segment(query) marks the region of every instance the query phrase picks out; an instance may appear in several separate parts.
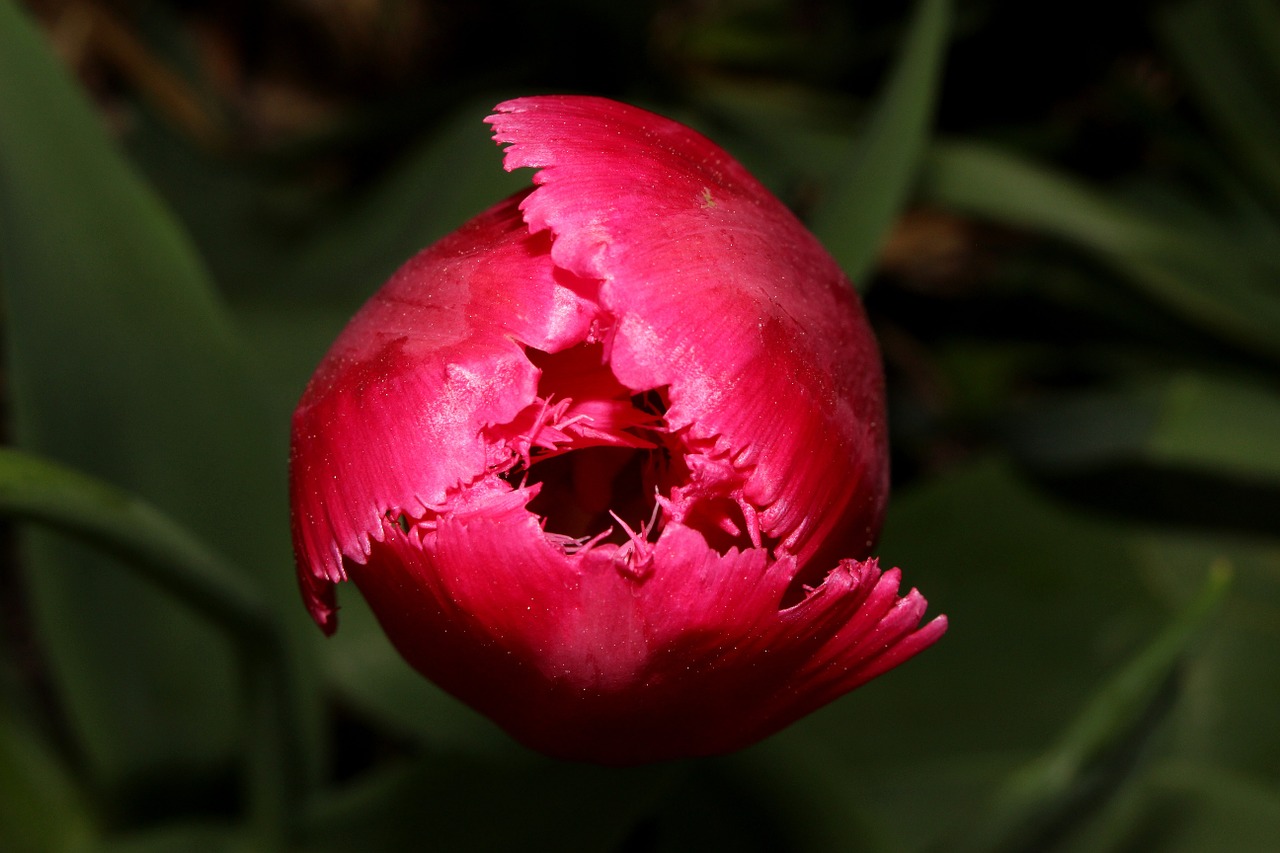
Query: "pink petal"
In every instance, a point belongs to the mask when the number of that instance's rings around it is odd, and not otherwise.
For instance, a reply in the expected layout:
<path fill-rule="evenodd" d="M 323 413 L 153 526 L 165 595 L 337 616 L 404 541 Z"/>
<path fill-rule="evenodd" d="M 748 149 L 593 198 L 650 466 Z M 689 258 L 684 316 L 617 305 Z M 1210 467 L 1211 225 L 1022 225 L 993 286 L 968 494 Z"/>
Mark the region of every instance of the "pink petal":
<path fill-rule="evenodd" d="M 531 230 L 550 229 L 555 237 L 551 252 L 557 264 L 584 278 L 601 279 L 600 304 L 616 318 L 609 356 L 616 377 L 633 390 L 670 387 L 669 424 L 695 441 L 708 440 L 741 476 L 740 484 L 713 477 L 675 508 L 685 513 L 708 492 L 725 493 L 759 509 L 761 530 L 804 565 L 821 553 L 820 563 L 869 552 L 879 528 L 888 484 L 881 367 L 873 338 L 843 272 L 795 217 L 724 151 L 688 128 L 638 109 L 595 97 L 537 97 L 505 102 L 490 119 L 497 141 L 507 143 L 506 168 L 537 167 L 536 189 L 521 206 Z"/>
<path fill-rule="evenodd" d="M 294 415 L 290 497 L 294 508 L 294 539 L 303 590 L 314 618 L 330 631 L 333 626 L 333 600 L 328 585 L 344 579 L 343 557 L 362 563 L 387 513 L 418 517 L 445 503 L 447 496 L 485 471 L 488 462 L 481 430 L 488 424 L 508 422 L 533 401 L 539 376 L 519 343 L 551 351 L 582 341 L 599 311 L 574 289 L 588 287 L 552 265 L 547 235 L 530 235 L 518 213 L 519 196 L 501 203 L 412 259 L 364 306 L 339 337 L 308 386 Z"/>
<path fill-rule="evenodd" d="M 722 752 L 766 736 L 845 691 L 835 687 L 866 658 L 885 657 L 880 638 L 892 634 L 917 652 L 942 632 L 903 634 L 894 572 L 883 576 L 870 561 L 827 590 L 820 589 L 797 609 L 778 610 L 794 568 L 793 560 L 771 561 L 760 548 L 718 554 L 694 531 L 672 524 L 653 547 L 653 574 L 641 581 L 616 570 L 624 549 L 609 544 L 570 556 L 549 543 L 524 505 L 528 494 L 481 489 L 440 519 L 434 529 L 406 534 L 390 523 L 365 564 L 350 569 L 400 654 L 428 678 L 486 714 L 527 745 L 559 757 L 624 764 Z"/>
<path fill-rule="evenodd" d="M 765 736 L 932 644 L 946 629 L 945 618 L 920 626 L 926 602 L 915 590 L 899 597 L 899 572 L 844 557 L 866 555 L 878 530 L 887 492 L 883 384 L 874 340 L 844 275 L 796 219 L 723 151 L 692 131 L 641 110 L 594 98 L 536 98 L 507 102 L 491 120 L 510 167 L 537 166 L 536 189 L 503 202 L 411 260 L 355 317 L 319 368 L 295 414 L 290 486 L 300 581 L 311 614 L 327 632 L 336 627 L 333 585 L 350 573 L 400 652 L 413 666 L 535 748 L 564 757 L 623 763 L 724 752 Z"/>

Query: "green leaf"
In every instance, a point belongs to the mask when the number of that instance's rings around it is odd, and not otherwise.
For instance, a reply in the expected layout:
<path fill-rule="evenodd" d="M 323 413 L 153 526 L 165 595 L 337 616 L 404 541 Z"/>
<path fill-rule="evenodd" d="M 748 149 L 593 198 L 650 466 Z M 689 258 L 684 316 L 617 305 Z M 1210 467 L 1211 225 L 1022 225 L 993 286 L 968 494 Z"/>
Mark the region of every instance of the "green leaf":
<path fill-rule="evenodd" d="M 881 565 L 901 567 L 903 588 L 917 587 L 929 602 L 929 614 L 947 614 L 950 631 L 929 650 L 830 707 L 814 720 L 822 724 L 815 732 L 852 760 L 893 760 L 949 754 L 1013 752 L 1034 749 L 1067 725 L 1069 712 L 1095 686 L 1098 671 L 1115 667 L 1157 626 L 1160 610 L 1138 577 L 1129 533 L 1109 522 L 1055 504 L 1021 478 L 1006 458 L 977 459 L 893 497 L 878 552 Z M 840 728 L 893 719 L 894 738 L 837 737 Z"/>
<path fill-rule="evenodd" d="M 1280 114 L 1275 107 L 1280 95 L 1280 14 L 1274 5 L 1248 0 L 1194 0 L 1164 6 L 1155 17 L 1156 29 L 1186 79 L 1198 106 L 1253 177 L 1269 190 L 1273 199 L 1280 200 Z"/>
<path fill-rule="evenodd" d="M 922 181 L 925 196 L 938 203 L 1016 227 L 1039 229 L 1095 253 L 1152 298 L 1190 322 L 1240 346 L 1280 358 L 1280 295 L 1275 290 L 1272 270 L 1245 251 L 1246 244 L 1232 237 L 1231 232 L 1182 227 L 1117 201 L 1072 178 L 979 142 L 936 143 L 929 154 Z"/>
<path fill-rule="evenodd" d="M 409 764 L 387 766 L 318 802 L 302 842 L 305 851 L 398 850 L 417 849 L 427 841 L 432 849 L 479 851 L 545 850 L 614 851 L 625 848 L 624 844 L 637 821 L 653 811 L 683 774 L 679 764 L 617 769 L 547 761 L 506 762 L 442 754 Z"/>
<path fill-rule="evenodd" d="M 203 853 L 260 853 L 273 848 L 264 848 L 246 835 L 240 827 L 216 823 L 189 822 L 150 827 L 140 831 L 122 833 L 105 838 L 91 850 L 95 853 L 189 853 L 194 850 Z"/>
<path fill-rule="evenodd" d="M 951 11 L 949 0 L 920 0 L 899 58 L 863 134 L 859 136 L 844 170 L 835 177 L 810 217 L 815 232 L 855 283 L 863 283 L 873 269 L 881 244 L 913 188 L 928 142 L 947 41 Z"/>
<path fill-rule="evenodd" d="M 1164 622 L 1165 610 L 1142 583 L 1129 532 L 1106 520 L 1059 506 L 1021 480 L 1008 460 L 989 458 L 958 466 L 893 497 L 878 554 L 882 566 L 900 566 L 904 588 L 917 587 L 929 602 L 929 614 L 947 614 L 950 630 L 934 647 L 776 736 L 759 749 L 814 757 L 810 763 L 830 765 L 811 790 L 793 795 L 798 820 L 837 838 L 840 820 L 850 824 L 846 836 L 877 840 L 874 850 L 911 851 L 939 843 L 938 834 L 978 808 L 995 784 L 1071 723 L 1071 715 L 1097 687 L 1098 674 L 1119 667 Z"/>
<path fill-rule="evenodd" d="M 273 630 L 271 616 L 256 587 L 182 529 L 152 507 L 115 488 L 64 467 L 9 448 L 0 448 L 0 515 L 45 525 L 121 557 L 128 564 L 122 573 L 135 574 L 176 596 L 185 606 L 228 630 L 247 645 L 261 641 Z"/>
<path fill-rule="evenodd" d="M 1173 606 L 1182 606 L 1193 597 L 1203 565 L 1210 560 L 1228 560 L 1236 576 L 1220 622 L 1188 667 L 1184 698 L 1176 712 L 1171 732 L 1178 756 L 1198 763 L 1226 768 L 1262 779 L 1280 791 L 1280 728 L 1275 725 L 1276 708 L 1280 706 L 1280 546 L 1273 540 L 1236 536 L 1199 534 L 1182 530 L 1168 530 L 1143 534 L 1134 545 L 1143 576 L 1155 595 Z"/>
<path fill-rule="evenodd" d="M 1041 850 L 1049 839 L 1062 836 L 1087 808 L 1089 801 L 1119 782 L 1134 760 L 1133 749 L 1146 737 L 1167 701 L 1166 691 L 1209 617 L 1217 613 L 1229 586 L 1230 570 L 1222 563 L 1213 568 L 1200 594 L 1136 657 L 1110 679 L 1048 750 L 1012 775 L 989 802 L 943 849 L 954 851 L 990 851 Z"/>
<path fill-rule="evenodd" d="M 1154 763 L 1123 796 L 1108 804 L 1099 819 L 1061 850 L 1065 853 L 1197 853 L 1221 850 L 1236 853 L 1272 853 L 1280 833 L 1280 800 L 1274 788 L 1252 777 L 1204 764 L 1172 759 Z"/>
<path fill-rule="evenodd" d="M 362 301 L 411 256 L 508 195 L 529 184 L 527 173 L 510 174 L 502 168 L 501 153 L 483 122 L 498 98 L 474 101 L 450 117 L 391 169 L 375 188 L 310 237 L 305 246 L 284 264 L 275 285 L 284 293 L 337 293 Z"/>
<path fill-rule="evenodd" d="M 688 107 L 674 110 L 671 105 L 653 104 L 651 108 L 682 122 L 717 141 L 780 198 L 798 207 L 808 207 L 816 193 L 817 175 L 824 181 L 849 163 L 850 141 L 861 105 L 850 98 L 782 82 L 767 82 L 756 79 L 710 77 L 690 82 Z"/>
<path fill-rule="evenodd" d="M 95 822 L 69 770 L 56 756 L 43 737 L 8 707 L 0 704 L 0 848 L 15 851 L 57 851 L 83 849 L 96 833 Z"/>
<path fill-rule="evenodd" d="M 271 427 L 254 377 L 208 280 L 187 240 L 115 150 L 89 105 L 44 47 L 36 30 L 11 1 L 0 6 L 0 253 L 14 433 L 17 443 L 138 493 L 171 513 L 250 571 L 274 601 L 292 600 L 283 492 L 285 449 L 284 425 Z M 231 759 L 235 730 L 234 686 L 228 649 L 213 631 L 150 586 L 105 563 L 99 553 L 32 533 L 23 551 L 34 619 L 56 688 L 95 782 L 118 794 L 127 787 L 140 797 L 162 770 L 214 771 Z"/>
<path fill-rule="evenodd" d="M 504 96 L 494 93 L 467 96 L 459 105 L 457 96 L 434 98 L 448 104 L 429 115 L 430 127 L 380 170 L 376 180 L 336 189 L 314 180 L 314 173 L 298 167 L 342 153 L 334 148 L 343 137 L 322 137 L 297 142 L 297 151 L 288 157 L 280 150 L 234 157 L 202 150 L 144 112 L 128 138 L 129 152 L 193 238 L 235 312 L 247 305 L 252 310 L 264 303 L 285 303 L 293 310 L 341 308 L 348 316 L 410 256 L 504 197 L 529 184 L 529 175 L 505 172 L 501 154 L 482 120 Z M 419 96 L 410 94 L 408 105 L 388 102 L 351 116 L 351 131 L 365 135 L 381 124 L 404 124 L 403 112 L 423 113 Z"/>
<path fill-rule="evenodd" d="M 1021 415 L 1013 426 L 1013 440 L 1023 456 L 1036 464 L 1059 471 L 1087 469 L 1115 463 L 1137 462 L 1211 474 L 1280 488 L 1280 395 L 1261 385 L 1229 376 L 1184 373 L 1161 379 L 1151 377 L 1144 386 L 1055 397 Z"/>
<path fill-rule="evenodd" d="M 254 716 L 248 730 L 257 737 L 244 750 L 250 801 L 262 833 L 269 838 L 283 838 L 298 806 L 305 749 L 295 717 L 300 703 L 294 692 L 295 680 L 284 637 L 258 589 L 178 525 L 152 507 L 104 483 L 21 452 L 0 447 L 0 514 L 47 526 L 123 558 L 128 573 L 145 579 L 218 628 L 237 648 L 244 668 Z"/>
<path fill-rule="evenodd" d="M 1251 778 L 1213 768 L 1172 762 L 1153 773 L 1148 783 L 1149 795 L 1156 802 L 1150 810 L 1161 824 L 1156 833 L 1164 842 L 1160 847 L 1161 853 L 1193 853 L 1206 850 L 1229 850 L 1235 853 L 1270 853 L 1280 835 L 1280 797 L 1273 786 L 1266 786 Z"/>

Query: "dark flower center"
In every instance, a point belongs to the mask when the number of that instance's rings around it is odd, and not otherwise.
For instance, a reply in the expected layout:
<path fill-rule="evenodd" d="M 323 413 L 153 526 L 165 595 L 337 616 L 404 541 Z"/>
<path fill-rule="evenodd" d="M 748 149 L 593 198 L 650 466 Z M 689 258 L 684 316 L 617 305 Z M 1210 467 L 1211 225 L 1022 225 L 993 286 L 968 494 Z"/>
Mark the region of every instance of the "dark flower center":
<path fill-rule="evenodd" d="M 526 347 L 529 360 L 542 371 L 536 399 L 510 423 L 487 429 L 489 440 L 505 449 L 495 472 L 512 487 L 538 485 L 539 491 L 527 508 L 541 518 L 546 535 L 569 551 L 605 543 L 623 546 L 638 539 L 653 542 L 671 517 L 702 532 L 709 545 L 718 551 L 761 545 L 734 490 L 741 486 L 741 478 L 693 482 L 691 458 L 709 458 L 709 451 L 670 429 L 665 417 L 669 401 L 666 387 L 634 393 L 615 378 L 598 343 L 584 343 L 553 354 Z"/>

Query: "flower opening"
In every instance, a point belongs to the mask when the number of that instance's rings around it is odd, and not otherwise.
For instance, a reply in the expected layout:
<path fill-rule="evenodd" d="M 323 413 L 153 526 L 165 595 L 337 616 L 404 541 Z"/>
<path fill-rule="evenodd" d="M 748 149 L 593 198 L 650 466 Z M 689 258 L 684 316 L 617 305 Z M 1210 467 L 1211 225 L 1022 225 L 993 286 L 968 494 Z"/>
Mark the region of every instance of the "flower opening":
<path fill-rule="evenodd" d="M 295 412 L 291 472 L 295 546 L 303 591 L 314 619 L 329 633 L 336 627 L 335 582 L 354 580 L 399 651 L 415 668 L 534 747 L 564 757 L 623 763 L 723 752 L 757 740 L 919 652 L 946 631 L 945 617 L 920 625 L 926 602 L 915 590 L 899 596 L 899 575 L 868 558 L 883 516 L 888 476 L 882 376 L 874 340 L 847 280 L 809 232 L 729 155 L 689 129 L 637 109 L 596 98 L 548 97 L 507 102 L 489 119 L 510 168 L 535 167 L 535 186 L 501 203 L 415 257 L 356 315 L 319 368 Z"/>

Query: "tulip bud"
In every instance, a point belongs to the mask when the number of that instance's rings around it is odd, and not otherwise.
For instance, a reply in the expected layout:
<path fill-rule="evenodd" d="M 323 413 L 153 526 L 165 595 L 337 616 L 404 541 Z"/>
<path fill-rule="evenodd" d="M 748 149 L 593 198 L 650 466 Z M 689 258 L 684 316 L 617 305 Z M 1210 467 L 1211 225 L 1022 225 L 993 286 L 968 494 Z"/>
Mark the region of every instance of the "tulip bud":
<path fill-rule="evenodd" d="M 533 97 L 501 103 L 489 119 L 509 170 L 533 166 L 535 187 L 500 203 L 411 259 L 354 317 L 320 365 L 294 415 L 291 466 L 293 533 L 301 585 L 310 613 L 328 634 L 336 630 L 335 582 L 354 580 L 401 655 L 423 675 L 494 720 L 526 745 L 558 757 L 622 764 L 725 752 L 755 742 L 918 653 L 946 631 L 945 616 L 919 626 L 927 603 L 914 589 L 900 597 L 898 572 L 869 559 L 887 500 L 888 467 L 882 370 L 875 341 L 853 290 L 833 260 L 789 211 L 725 151 L 686 127 L 636 108 L 591 97 Z"/>

